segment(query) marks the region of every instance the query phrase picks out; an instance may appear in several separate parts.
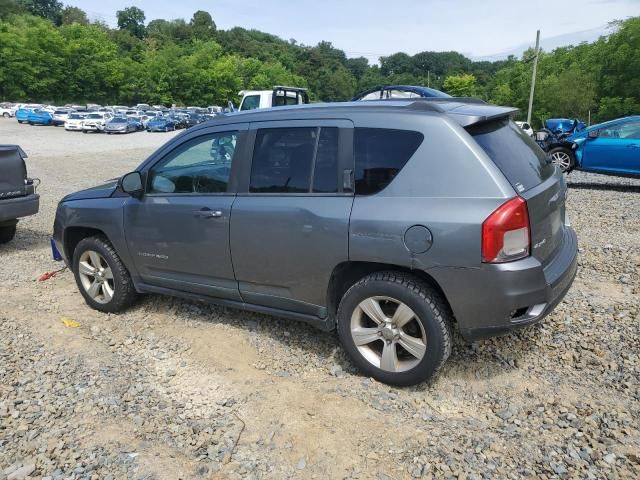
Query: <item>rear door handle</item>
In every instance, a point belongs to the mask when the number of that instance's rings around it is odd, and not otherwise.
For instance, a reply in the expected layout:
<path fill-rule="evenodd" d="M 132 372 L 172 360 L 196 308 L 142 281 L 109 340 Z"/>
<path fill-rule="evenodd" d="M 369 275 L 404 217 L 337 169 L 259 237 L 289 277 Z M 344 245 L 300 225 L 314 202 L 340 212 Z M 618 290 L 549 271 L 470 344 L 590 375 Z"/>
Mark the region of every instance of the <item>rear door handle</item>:
<path fill-rule="evenodd" d="M 218 218 L 223 216 L 223 212 L 218 210 L 213 210 L 206 208 L 208 209 L 202 209 L 194 212 L 195 216 L 202 218 Z"/>

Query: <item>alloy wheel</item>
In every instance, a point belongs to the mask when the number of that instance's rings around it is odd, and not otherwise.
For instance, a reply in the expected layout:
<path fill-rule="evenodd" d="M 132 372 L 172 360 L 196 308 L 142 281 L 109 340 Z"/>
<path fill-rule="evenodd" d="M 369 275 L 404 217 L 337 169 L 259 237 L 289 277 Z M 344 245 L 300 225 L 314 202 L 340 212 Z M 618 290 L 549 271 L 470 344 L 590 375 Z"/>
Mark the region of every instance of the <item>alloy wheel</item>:
<path fill-rule="evenodd" d="M 95 301 L 102 304 L 109 303 L 113 297 L 115 288 L 113 274 L 111 269 L 103 256 L 98 252 L 91 250 L 86 250 L 80 257 L 78 265 L 78 272 L 83 287 L 89 296 Z"/>
<path fill-rule="evenodd" d="M 377 296 L 368 298 L 359 303 L 352 314 L 350 327 L 351 337 L 360 354 L 370 363 L 376 367 L 389 372 L 401 372 L 410 370 L 418 365 L 426 355 L 427 341 L 424 327 L 412 309 L 401 301 L 388 297 Z"/>
<path fill-rule="evenodd" d="M 557 151 L 552 154 L 551 157 L 552 162 L 556 164 L 562 171 L 566 171 L 570 169 L 571 163 L 571 158 L 569 154 L 565 152 L 561 151 Z"/>

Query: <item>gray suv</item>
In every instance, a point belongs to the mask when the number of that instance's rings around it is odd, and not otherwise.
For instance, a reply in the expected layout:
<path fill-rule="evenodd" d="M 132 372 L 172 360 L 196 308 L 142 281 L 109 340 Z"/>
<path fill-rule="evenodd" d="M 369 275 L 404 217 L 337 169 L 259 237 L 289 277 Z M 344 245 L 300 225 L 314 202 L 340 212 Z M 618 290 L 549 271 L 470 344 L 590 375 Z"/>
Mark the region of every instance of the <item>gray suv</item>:
<path fill-rule="evenodd" d="M 468 99 L 441 98 L 322 104 L 220 115 L 175 137 L 122 179 L 66 196 L 58 206 L 54 228 L 55 246 L 74 272 L 78 288 L 91 308 L 112 313 L 128 307 L 139 293 L 166 294 L 300 320 L 328 331 L 336 329 L 343 347 L 363 373 L 390 384 L 410 385 L 432 378 L 450 356 L 453 326 L 469 341 L 539 322 L 563 298 L 574 278 L 577 266 L 577 239 L 565 216 L 566 186 L 562 176 L 537 145 L 510 119 L 515 110 Z"/>

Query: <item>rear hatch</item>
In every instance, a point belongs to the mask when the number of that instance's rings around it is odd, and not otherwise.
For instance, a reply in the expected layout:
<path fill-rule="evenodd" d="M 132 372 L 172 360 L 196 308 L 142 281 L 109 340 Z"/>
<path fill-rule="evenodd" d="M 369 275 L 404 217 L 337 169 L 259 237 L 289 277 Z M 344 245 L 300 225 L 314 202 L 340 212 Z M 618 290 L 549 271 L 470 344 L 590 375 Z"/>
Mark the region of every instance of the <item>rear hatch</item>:
<path fill-rule="evenodd" d="M 508 118 L 500 119 L 468 126 L 467 130 L 502 172 L 518 194 L 526 200 L 530 222 L 531 254 L 544 265 L 548 263 L 564 238 L 566 185 L 561 174 L 549 160 L 546 155 L 530 137 Z"/>

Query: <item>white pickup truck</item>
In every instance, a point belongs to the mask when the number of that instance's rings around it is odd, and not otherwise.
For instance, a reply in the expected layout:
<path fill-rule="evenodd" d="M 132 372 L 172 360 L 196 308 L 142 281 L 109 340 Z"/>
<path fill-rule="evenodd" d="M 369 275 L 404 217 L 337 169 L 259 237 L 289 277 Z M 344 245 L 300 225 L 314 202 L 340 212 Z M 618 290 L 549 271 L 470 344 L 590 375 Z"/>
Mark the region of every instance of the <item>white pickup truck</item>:
<path fill-rule="evenodd" d="M 309 99 L 307 89 L 295 87 L 278 86 L 274 86 L 272 90 L 245 90 L 238 92 L 242 98 L 238 110 L 242 111 L 290 105 L 309 104 Z"/>

